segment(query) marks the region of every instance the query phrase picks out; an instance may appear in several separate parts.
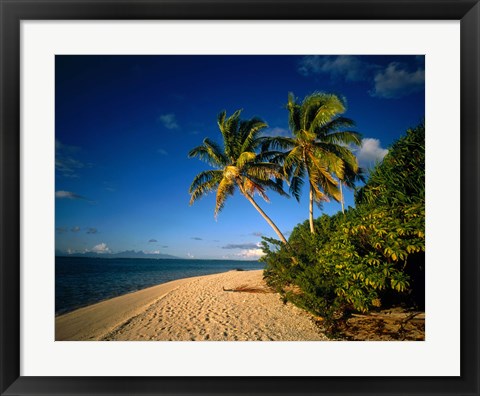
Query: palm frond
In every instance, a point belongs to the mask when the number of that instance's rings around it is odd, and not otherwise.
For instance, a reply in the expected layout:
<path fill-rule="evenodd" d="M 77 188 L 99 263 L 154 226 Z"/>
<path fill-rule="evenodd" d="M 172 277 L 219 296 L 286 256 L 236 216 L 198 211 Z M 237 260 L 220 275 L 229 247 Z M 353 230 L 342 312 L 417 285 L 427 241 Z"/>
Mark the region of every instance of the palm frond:
<path fill-rule="evenodd" d="M 322 179 L 320 184 L 323 190 L 328 197 L 331 197 L 335 199 L 335 201 L 340 202 L 341 198 L 341 193 L 337 183 L 332 183 L 326 179 Z"/>
<path fill-rule="evenodd" d="M 256 157 L 257 161 L 262 162 L 271 162 L 277 164 L 281 164 L 286 155 L 286 153 L 282 151 L 273 150 L 271 151 L 261 151 Z"/>
<path fill-rule="evenodd" d="M 223 171 L 219 170 L 206 170 L 208 171 L 203 171 L 199 173 L 199 174 L 195 176 L 189 188 L 189 193 L 191 193 L 200 186 L 216 178 L 223 177 Z"/>
<path fill-rule="evenodd" d="M 340 192 L 336 181 L 328 171 L 326 168 L 319 167 L 315 167 L 310 170 L 309 174 L 311 183 L 314 187 L 317 198 L 316 199 L 317 203 L 320 200 L 328 200 L 328 197 L 331 197 L 338 201 L 340 200 Z"/>
<path fill-rule="evenodd" d="M 322 104 L 321 99 L 322 93 L 316 92 L 312 94 L 305 97 L 302 102 L 299 109 L 300 113 L 300 119 L 299 126 L 298 130 L 307 130 L 315 116 L 318 109 Z"/>
<path fill-rule="evenodd" d="M 288 95 L 288 99 L 286 107 L 289 113 L 289 126 L 291 130 L 295 133 L 297 130 L 301 129 L 300 121 L 301 119 L 301 115 L 300 106 L 297 102 L 296 98 L 293 93 L 290 92 Z"/>
<path fill-rule="evenodd" d="M 243 184 L 244 191 L 248 194 L 253 197 L 254 194 L 257 193 L 267 202 L 271 202 L 270 201 L 268 197 L 265 193 L 265 187 L 263 186 L 264 182 L 262 181 L 256 182 L 251 178 L 245 177 Z"/>
<path fill-rule="evenodd" d="M 226 111 L 224 110 L 218 114 L 217 119 L 217 123 L 219 128 L 223 135 L 223 131 L 226 117 Z"/>
<path fill-rule="evenodd" d="M 353 131 L 341 131 L 337 132 L 333 132 L 322 136 L 322 141 L 338 144 L 348 144 L 361 145 L 362 136 L 360 133 Z"/>
<path fill-rule="evenodd" d="M 268 126 L 265 122 L 258 118 L 254 118 L 249 120 L 240 122 L 239 133 L 241 138 L 239 148 L 240 149 L 239 154 L 246 151 L 253 151 L 259 147 L 263 141 L 258 139 L 260 132 Z"/>
<path fill-rule="evenodd" d="M 218 165 L 223 166 L 227 165 L 228 164 L 228 160 L 226 156 L 223 152 L 221 148 L 217 143 L 213 141 L 206 137 L 203 141 L 204 146 L 206 147 L 211 157 L 216 161 Z"/>
<path fill-rule="evenodd" d="M 301 189 L 304 183 L 302 178 L 298 177 L 295 177 L 291 178 L 289 190 L 290 194 L 299 202 L 300 201 Z"/>
<path fill-rule="evenodd" d="M 265 181 L 251 176 L 247 176 L 248 179 L 257 184 L 262 186 L 265 189 L 270 189 L 282 196 L 286 197 L 290 197 L 287 192 L 284 191 L 283 186 L 283 180 L 281 179 L 276 179 L 274 180 L 270 179 Z"/>
<path fill-rule="evenodd" d="M 239 109 L 234 112 L 231 116 L 226 119 L 224 123 L 225 129 L 229 131 L 232 134 L 236 134 L 238 130 L 238 128 L 240 121 L 240 117 L 242 110 L 243 109 Z"/>
<path fill-rule="evenodd" d="M 328 196 L 327 196 L 320 190 L 319 185 L 315 180 L 315 179 L 314 175 L 310 175 L 310 186 L 312 190 L 313 194 L 313 198 L 314 200 L 317 204 L 321 202 L 322 201 L 329 201 Z"/>
<path fill-rule="evenodd" d="M 309 167 L 309 173 L 312 178 L 312 174 L 318 175 L 319 178 L 316 181 L 316 183 L 324 184 L 323 180 L 336 186 L 337 183 L 330 172 L 329 173 L 328 165 L 323 162 L 317 157 L 314 155 L 310 155 L 308 159 L 313 165 Z"/>
<path fill-rule="evenodd" d="M 222 179 L 223 175 L 223 171 L 206 171 L 196 176 L 190 187 L 189 192 L 191 196 L 189 204 L 192 205 L 195 201 L 199 199 L 208 193 L 214 191 Z M 216 172 L 214 173 L 208 173 L 210 172 Z"/>
<path fill-rule="evenodd" d="M 333 173 L 342 180 L 344 176 L 344 163 L 343 159 L 338 156 L 334 152 L 325 150 L 319 146 L 315 146 L 311 152 L 309 159 L 317 166 L 325 167 L 328 171 Z"/>
<path fill-rule="evenodd" d="M 341 99 L 336 95 L 319 92 L 316 92 L 305 97 L 301 105 L 301 121 L 300 123 L 301 129 L 313 131 L 330 121 L 333 118 L 344 112 L 345 108 Z"/>
<path fill-rule="evenodd" d="M 256 178 L 260 180 L 267 181 L 272 178 L 281 178 L 279 179 L 285 178 L 285 176 L 282 169 L 279 165 L 268 162 L 256 163 L 249 163 L 245 173 L 249 175 Z"/>
<path fill-rule="evenodd" d="M 297 201 L 301 201 L 300 200 L 301 189 L 304 183 L 303 179 L 304 180 L 306 172 L 304 166 L 297 166 L 293 171 L 291 174 L 290 179 L 290 185 L 289 192 L 294 196 Z"/>
<path fill-rule="evenodd" d="M 218 214 L 223 208 L 225 204 L 226 199 L 229 195 L 233 195 L 234 191 L 234 184 L 232 180 L 226 177 L 223 177 L 218 185 L 216 197 L 216 204 L 214 212 L 214 217 L 217 218 Z"/>
<path fill-rule="evenodd" d="M 217 121 L 220 131 L 222 135 L 225 149 L 225 153 L 227 157 L 231 160 L 233 160 L 235 156 L 235 150 L 238 145 L 238 135 L 237 133 L 240 115 L 243 110 L 236 110 L 230 117 L 226 118 L 226 111 L 221 112 L 218 117 Z"/>
<path fill-rule="evenodd" d="M 343 181 L 346 186 L 350 188 L 355 188 L 355 183 L 360 181 L 361 182 L 365 183 L 366 181 L 366 173 L 365 169 L 358 167 L 357 171 L 356 172 L 352 170 L 353 169 L 346 165 L 345 170 L 345 174 L 344 179 Z"/>
<path fill-rule="evenodd" d="M 336 95 L 324 94 L 318 98 L 318 102 L 313 104 L 313 106 L 317 106 L 315 114 L 311 120 L 309 126 L 309 130 L 315 131 L 325 125 L 340 114 L 346 111 L 343 101 Z M 315 107 L 310 111 L 314 112 Z"/>
<path fill-rule="evenodd" d="M 291 167 L 296 166 L 301 166 L 300 164 L 304 163 L 303 149 L 301 146 L 297 146 L 287 153 L 284 159 L 283 166 L 286 173 L 288 174 Z"/>
<path fill-rule="evenodd" d="M 297 132 L 296 136 L 297 144 L 299 143 L 304 145 L 306 144 L 310 144 L 315 141 L 316 137 L 315 133 L 308 130 L 303 129 L 298 131 Z"/>
<path fill-rule="evenodd" d="M 193 149 L 188 153 L 188 157 L 191 158 L 196 157 L 212 166 L 217 167 L 222 167 L 228 162 L 226 157 L 222 152 L 220 147 L 215 142 L 211 141 L 207 138 L 205 138 L 202 145 L 198 146 Z"/>
<path fill-rule="evenodd" d="M 282 150 L 294 148 L 296 144 L 295 138 L 278 136 L 276 137 L 264 137 L 258 138 L 258 143 L 261 144 L 262 151 L 273 150 Z"/>
<path fill-rule="evenodd" d="M 350 128 L 355 127 L 355 121 L 349 118 L 341 116 L 339 116 L 328 122 L 316 131 L 319 136 L 324 136 L 331 133 L 338 131 L 341 129 Z"/>
<path fill-rule="evenodd" d="M 250 163 L 256 160 L 257 159 L 257 155 L 253 152 L 246 151 L 241 153 L 236 162 L 237 167 L 241 169 L 242 168 L 248 163 Z"/>
<path fill-rule="evenodd" d="M 358 161 L 356 157 L 348 147 L 341 145 L 331 143 L 323 142 L 319 142 L 314 145 L 325 152 L 328 152 L 333 154 L 344 162 L 346 166 L 350 167 L 355 173 L 358 169 Z"/>

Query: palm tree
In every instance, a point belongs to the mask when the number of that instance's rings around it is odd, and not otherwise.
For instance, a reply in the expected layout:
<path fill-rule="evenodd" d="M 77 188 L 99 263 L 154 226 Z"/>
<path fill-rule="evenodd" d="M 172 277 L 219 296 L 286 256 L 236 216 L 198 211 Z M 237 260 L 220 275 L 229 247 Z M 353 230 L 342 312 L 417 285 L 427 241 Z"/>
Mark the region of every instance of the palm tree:
<path fill-rule="evenodd" d="M 255 118 L 244 120 L 240 119 L 241 110 L 237 110 L 234 114 L 227 118 L 225 110 L 218 115 L 218 125 L 223 138 L 223 148 L 216 143 L 207 138 L 203 139 L 203 144 L 191 150 L 188 154 L 189 158 L 196 157 L 210 164 L 214 169 L 201 172 L 195 177 L 189 189 L 191 195 L 190 204 L 206 194 L 216 190 L 216 203 L 214 213 L 215 218 L 222 209 L 228 196 L 233 194 L 236 187 L 241 193 L 255 208 L 274 230 L 284 244 L 287 244 L 287 240 L 275 224 L 260 207 L 254 199 L 254 193 L 259 194 L 265 201 L 270 202 L 265 192 L 267 187 L 284 196 L 288 196 L 281 186 L 284 178 L 281 166 L 268 160 L 279 154 L 273 151 L 268 151 L 270 138 L 260 136 L 262 130 L 268 126 L 262 120 Z"/>
<path fill-rule="evenodd" d="M 356 173 L 358 169 L 357 160 L 347 145 L 352 144 L 360 144 L 361 135 L 356 132 L 342 129 L 354 125 L 353 121 L 339 115 L 345 112 L 345 101 L 336 95 L 316 92 L 304 98 L 300 104 L 291 92 L 288 97 L 289 125 L 293 134 L 292 138 L 276 137 L 273 143 L 277 146 L 288 150 L 283 156 L 284 168 L 290 180 L 290 193 L 299 201 L 304 178 L 309 182 L 309 217 L 311 234 L 315 233 L 313 221 L 313 202 L 319 204 L 332 198 L 338 201 L 342 200 L 339 184 L 335 179 L 334 175 L 340 180 L 346 180 L 346 170 Z"/>

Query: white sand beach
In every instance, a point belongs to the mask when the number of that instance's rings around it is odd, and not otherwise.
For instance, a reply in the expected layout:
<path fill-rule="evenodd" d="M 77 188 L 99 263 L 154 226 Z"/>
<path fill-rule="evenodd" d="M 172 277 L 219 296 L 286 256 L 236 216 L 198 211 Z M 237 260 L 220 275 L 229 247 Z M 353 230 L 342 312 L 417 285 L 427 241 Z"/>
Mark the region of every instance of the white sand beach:
<path fill-rule="evenodd" d="M 284 304 L 279 295 L 268 290 L 263 280 L 263 270 L 254 271 L 231 271 L 224 273 L 177 280 L 111 299 L 59 316 L 55 318 L 56 341 L 69 340 L 118 340 L 131 341 L 135 340 L 184 341 L 264 341 L 270 340 L 287 341 L 303 341 L 328 340 L 315 323 L 310 315 L 289 303 Z M 244 292 L 227 291 L 244 286 L 254 290 Z"/>

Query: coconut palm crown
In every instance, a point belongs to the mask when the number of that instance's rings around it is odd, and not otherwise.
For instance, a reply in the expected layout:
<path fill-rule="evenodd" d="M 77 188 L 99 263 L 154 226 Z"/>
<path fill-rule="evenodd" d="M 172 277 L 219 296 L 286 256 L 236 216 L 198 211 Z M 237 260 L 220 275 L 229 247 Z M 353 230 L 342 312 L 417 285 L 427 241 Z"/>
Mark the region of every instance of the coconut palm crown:
<path fill-rule="evenodd" d="M 357 159 L 347 145 L 353 144 L 358 145 L 361 141 L 361 134 L 344 128 L 354 127 L 354 123 L 351 119 L 340 116 L 346 111 L 345 99 L 333 94 L 316 92 L 304 98 L 303 102 L 298 102 L 291 92 L 288 97 L 289 124 L 293 137 L 277 137 L 272 144 L 287 150 L 282 157 L 285 171 L 290 181 L 290 192 L 299 202 L 301 189 L 306 179 L 309 185 L 309 215 L 311 232 L 314 233 L 313 218 L 313 202 L 319 204 L 332 198 L 338 201 L 342 200 L 341 193 L 338 180 L 348 182 L 352 179 L 352 174 L 358 173 L 358 166 Z"/>
<path fill-rule="evenodd" d="M 203 139 L 203 144 L 191 150 L 188 154 L 189 158 L 196 157 L 206 162 L 215 169 L 200 172 L 194 179 L 189 189 L 191 195 L 190 204 L 210 192 L 216 191 L 216 201 L 214 213 L 215 218 L 222 209 L 228 196 L 233 195 L 236 187 L 264 218 L 275 231 L 284 244 L 288 243 L 278 228 L 254 200 L 255 193 L 261 196 L 265 201 L 270 202 L 265 190 L 270 189 L 284 196 L 289 196 L 282 188 L 284 174 L 281 166 L 269 161 L 280 153 L 273 151 L 268 151 L 270 138 L 261 135 L 262 130 L 267 127 L 266 123 L 257 118 L 246 120 L 240 120 L 241 110 L 238 110 L 228 118 L 225 111 L 219 113 L 217 121 L 223 140 L 223 147 L 208 138 Z"/>

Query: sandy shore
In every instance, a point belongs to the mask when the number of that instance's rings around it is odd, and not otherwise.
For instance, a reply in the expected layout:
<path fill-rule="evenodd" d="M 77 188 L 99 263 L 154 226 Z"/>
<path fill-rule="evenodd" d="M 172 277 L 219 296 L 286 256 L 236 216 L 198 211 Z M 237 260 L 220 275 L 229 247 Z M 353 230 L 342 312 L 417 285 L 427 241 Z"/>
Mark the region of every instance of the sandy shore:
<path fill-rule="evenodd" d="M 274 293 L 231 292 L 227 291 L 242 286 L 266 290 L 262 270 L 258 271 L 234 271 L 218 274 L 178 280 L 108 300 L 60 316 L 55 319 L 56 340 L 156 340 L 191 341 L 278 340 L 282 341 L 297 340 L 310 341 L 327 339 L 314 324 L 309 315 L 291 304 L 283 304 L 278 294 Z"/>

